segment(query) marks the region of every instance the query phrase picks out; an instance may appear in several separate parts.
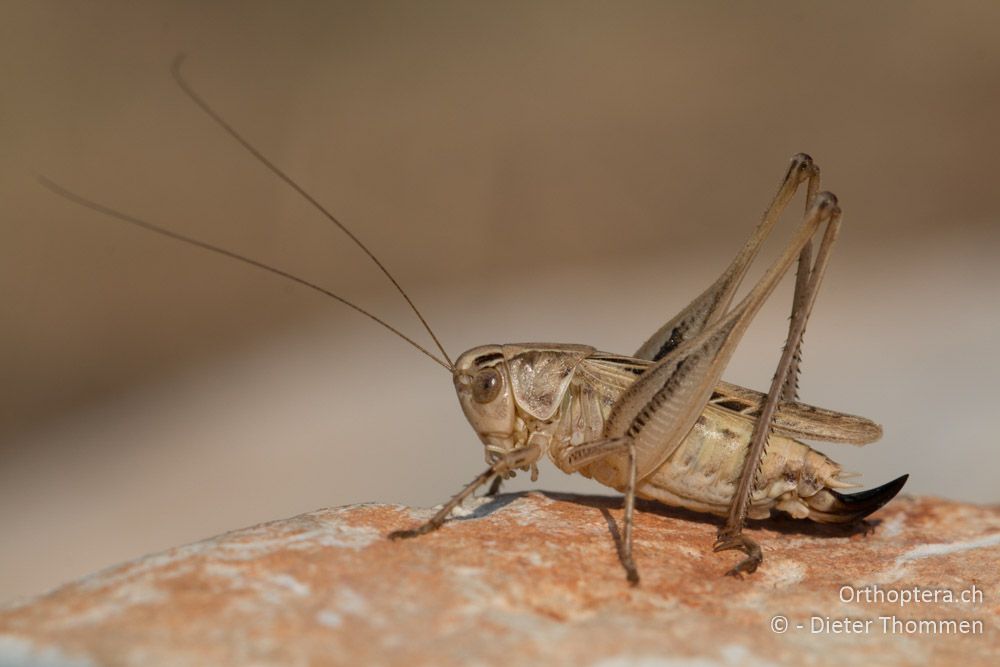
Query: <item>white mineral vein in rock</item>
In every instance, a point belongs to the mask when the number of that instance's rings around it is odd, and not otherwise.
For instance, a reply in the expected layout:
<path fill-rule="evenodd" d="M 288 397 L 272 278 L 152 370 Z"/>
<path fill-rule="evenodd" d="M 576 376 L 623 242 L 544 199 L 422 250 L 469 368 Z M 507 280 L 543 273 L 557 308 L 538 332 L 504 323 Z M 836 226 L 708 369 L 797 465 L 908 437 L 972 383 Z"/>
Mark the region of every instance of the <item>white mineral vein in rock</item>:
<path fill-rule="evenodd" d="M 969 550 L 994 546 L 1000 546 L 1000 533 L 995 533 L 977 539 L 944 543 L 935 543 L 918 546 L 896 558 L 896 564 L 930 557 L 947 555 Z"/>
<path fill-rule="evenodd" d="M 934 543 L 919 545 L 900 555 L 895 559 L 893 567 L 886 571 L 879 579 L 882 583 L 891 583 L 903 577 L 907 570 L 907 563 L 927 558 L 950 555 L 971 550 L 996 546 L 1000 546 L 1000 533 L 994 533 L 975 539 L 941 543 Z"/>

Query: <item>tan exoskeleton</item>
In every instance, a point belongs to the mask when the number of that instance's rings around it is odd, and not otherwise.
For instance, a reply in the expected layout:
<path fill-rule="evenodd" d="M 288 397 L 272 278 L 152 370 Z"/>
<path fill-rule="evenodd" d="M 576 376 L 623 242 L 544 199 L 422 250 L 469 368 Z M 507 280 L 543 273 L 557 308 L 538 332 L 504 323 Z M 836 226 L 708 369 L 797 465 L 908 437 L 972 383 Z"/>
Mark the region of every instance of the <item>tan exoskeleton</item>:
<path fill-rule="evenodd" d="M 464 353 L 454 363 L 408 296 L 375 256 L 336 218 L 233 129 L 181 78 L 179 58 L 172 73 L 185 93 L 228 133 L 346 234 L 378 265 L 411 307 L 441 352 L 440 358 L 376 316 L 332 292 L 286 272 L 85 199 L 42 177 L 43 185 L 74 202 L 148 230 L 254 265 L 330 296 L 390 330 L 450 371 L 462 410 L 485 447 L 488 467 L 419 528 L 391 532 L 390 538 L 414 537 L 439 528 L 453 510 L 480 487 L 492 481 L 490 493 L 496 493 L 501 480 L 525 470 L 536 480 L 538 463 L 546 454 L 564 473 L 578 472 L 625 494 L 625 511 L 621 558 L 630 582 L 639 582 L 632 554 L 632 527 L 636 496 L 725 517 L 714 550 L 741 549 L 747 556 L 728 573 L 752 573 L 762 561 L 761 547 L 741 533 L 746 518 L 766 518 L 776 510 L 797 518 L 824 523 L 846 523 L 860 520 L 892 499 L 904 485 L 907 475 L 869 491 L 846 495 L 838 490 L 851 487 L 839 465 L 795 438 L 862 445 L 879 439 L 882 429 L 867 419 L 814 407 L 797 402 L 797 379 L 803 333 L 840 226 L 841 211 L 833 194 L 819 191 L 819 169 L 808 155 L 795 155 L 775 197 L 749 239 L 720 278 L 644 343 L 632 357 L 605 353 L 585 345 L 539 343 L 480 346 Z M 787 341 L 766 395 L 722 381 L 721 376 L 746 328 L 794 262 L 798 267 Z M 735 293 L 761 245 L 800 186 L 806 184 L 806 215 L 785 250 L 746 296 L 730 309 Z M 814 261 L 811 240 L 826 225 Z"/>
<path fill-rule="evenodd" d="M 714 550 L 741 549 L 748 556 L 729 573 L 753 572 L 763 559 L 759 546 L 741 533 L 746 518 L 767 518 L 773 510 L 823 523 L 845 523 L 860 520 L 889 501 L 904 486 L 906 475 L 870 491 L 847 495 L 837 490 L 854 486 L 844 480 L 840 466 L 794 437 L 861 445 L 879 439 L 882 429 L 870 420 L 797 403 L 796 390 L 802 335 L 839 228 L 841 212 L 834 195 L 818 191 L 819 171 L 808 155 L 795 155 L 777 195 L 743 249 L 717 281 L 658 331 L 631 357 L 604 353 L 587 346 L 543 344 L 492 345 L 471 349 L 456 360 L 453 376 L 463 411 L 485 446 L 488 468 L 420 528 L 392 533 L 393 538 L 410 537 L 438 528 L 457 504 L 488 480 L 511 475 L 517 470 L 531 470 L 534 479 L 537 461 L 546 454 L 564 473 L 578 472 L 626 494 L 622 560 L 630 582 L 639 581 L 632 555 L 632 522 L 635 496 L 727 517 Z M 767 396 L 720 380 L 722 373 L 745 329 L 797 257 L 799 265 L 788 338 Z M 803 223 L 781 255 L 738 306 L 727 308 L 759 247 L 802 182 L 807 183 L 807 209 Z M 827 226 L 813 262 L 811 240 L 823 223 Z"/>

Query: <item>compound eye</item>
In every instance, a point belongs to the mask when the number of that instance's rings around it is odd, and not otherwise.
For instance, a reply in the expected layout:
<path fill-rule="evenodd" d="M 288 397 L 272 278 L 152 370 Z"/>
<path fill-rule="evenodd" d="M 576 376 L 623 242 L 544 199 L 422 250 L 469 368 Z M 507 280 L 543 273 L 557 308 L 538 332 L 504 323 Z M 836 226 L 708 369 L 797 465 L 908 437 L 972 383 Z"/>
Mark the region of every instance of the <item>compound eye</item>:
<path fill-rule="evenodd" d="M 488 368 L 478 372 L 474 377 L 472 381 L 472 387 L 473 399 L 477 402 L 482 404 L 491 402 L 497 397 L 502 386 L 502 376 L 495 368 Z"/>

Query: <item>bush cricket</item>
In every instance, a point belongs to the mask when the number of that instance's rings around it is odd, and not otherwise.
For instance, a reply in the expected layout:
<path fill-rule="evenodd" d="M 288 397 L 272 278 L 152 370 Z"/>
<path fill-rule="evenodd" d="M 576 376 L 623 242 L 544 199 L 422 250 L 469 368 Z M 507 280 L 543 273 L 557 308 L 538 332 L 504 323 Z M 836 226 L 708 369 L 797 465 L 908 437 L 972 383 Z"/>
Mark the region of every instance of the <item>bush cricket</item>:
<path fill-rule="evenodd" d="M 629 356 L 601 352 L 587 345 L 539 343 L 488 345 L 472 348 L 453 362 L 429 324 L 395 278 L 357 236 L 231 126 L 182 77 L 180 56 L 171 71 L 182 91 L 219 126 L 344 233 L 377 265 L 410 307 L 435 344 L 440 356 L 358 305 L 318 285 L 248 257 L 175 232 L 79 196 L 43 176 L 39 180 L 48 189 L 77 204 L 138 227 L 249 264 L 318 291 L 378 323 L 449 371 L 463 412 L 483 444 L 488 467 L 420 527 L 390 533 L 392 539 L 415 537 L 440 528 L 454 509 L 483 485 L 494 495 L 501 481 L 523 470 L 537 480 L 537 465 L 546 454 L 563 473 L 579 473 L 624 494 L 624 523 L 619 555 L 630 583 L 640 581 L 632 553 L 633 514 L 637 497 L 725 517 L 713 551 L 740 550 L 746 555 L 727 574 L 753 573 L 763 560 L 760 546 L 742 533 L 747 518 L 767 518 L 773 511 L 822 523 L 856 523 L 891 500 L 906 482 L 907 475 L 871 490 L 850 494 L 839 491 L 854 486 L 838 464 L 795 438 L 863 445 L 879 440 L 882 429 L 871 420 L 798 403 L 797 386 L 803 335 L 841 225 L 841 210 L 834 194 L 819 191 L 820 170 L 807 154 L 794 155 L 775 196 L 751 236 L 719 278 Z M 787 339 L 767 394 L 724 382 L 721 376 L 746 328 L 794 262 L 797 268 Z M 748 294 L 733 307 L 734 296 L 758 250 L 798 190 L 805 188 L 806 211 L 793 237 Z M 823 230 L 814 258 L 812 241 Z"/>

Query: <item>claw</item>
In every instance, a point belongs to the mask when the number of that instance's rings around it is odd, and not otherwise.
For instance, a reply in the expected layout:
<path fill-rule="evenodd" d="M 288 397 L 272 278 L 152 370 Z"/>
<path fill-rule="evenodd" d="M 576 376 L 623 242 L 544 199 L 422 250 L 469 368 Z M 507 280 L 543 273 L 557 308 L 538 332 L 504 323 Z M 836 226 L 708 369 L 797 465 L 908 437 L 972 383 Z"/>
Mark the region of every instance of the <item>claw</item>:
<path fill-rule="evenodd" d="M 742 578 L 742 573 L 752 574 L 756 571 L 763 558 L 756 558 L 751 556 L 746 558 L 738 563 L 738 564 L 726 572 L 726 576 L 732 576 L 738 578 Z"/>
<path fill-rule="evenodd" d="M 744 573 L 751 574 L 755 572 L 763 560 L 762 552 L 758 544 L 740 533 L 732 534 L 720 531 L 720 535 L 713 547 L 713 552 L 719 552 L 727 550 L 741 550 L 748 556 L 727 572 L 727 576 L 739 577 Z"/>

